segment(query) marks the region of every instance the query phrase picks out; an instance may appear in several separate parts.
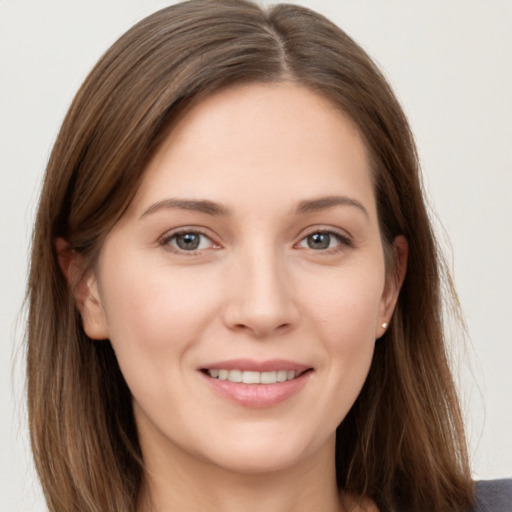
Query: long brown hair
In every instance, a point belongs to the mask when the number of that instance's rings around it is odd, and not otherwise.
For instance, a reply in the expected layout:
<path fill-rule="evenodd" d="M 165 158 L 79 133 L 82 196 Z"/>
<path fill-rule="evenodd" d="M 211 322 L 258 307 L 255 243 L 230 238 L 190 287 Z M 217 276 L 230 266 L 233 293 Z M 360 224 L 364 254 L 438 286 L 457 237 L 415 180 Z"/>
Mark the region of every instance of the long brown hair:
<path fill-rule="evenodd" d="M 294 81 L 328 97 L 353 119 L 366 143 L 371 159 L 383 244 L 388 254 L 388 266 L 392 270 L 394 237 L 404 235 L 409 243 L 408 271 L 390 327 L 376 345 L 374 359 L 364 389 L 337 431 L 336 466 L 339 489 L 373 499 L 381 511 L 414 510 L 420 512 L 463 510 L 471 501 L 472 489 L 461 415 L 447 360 L 443 328 L 441 287 L 444 271 L 424 203 L 414 142 L 406 118 L 387 82 L 366 53 L 340 29 L 320 15 L 300 6 L 280 5 L 265 10 L 245 0 L 192 0 L 163 9 L 135 25 L 107 51 L 82 85 L 67 114 L 49 160 L 34 232 L 29 287 L 28 360 L 28 402 L 32 447 L 37 468 L 51 512 L 134 511 L 145 473 L 129 393 L 109 342 L 90 341 L 84 333 L 72 292 L 59 268 L 54 240 L 62 236 L 84 263 L 84 271 L 93 265 L 106 235 L 126 209 L 136 191 L 148 162 L 178 116 L 187 106 L 224 87 L 243 82 Z"/>

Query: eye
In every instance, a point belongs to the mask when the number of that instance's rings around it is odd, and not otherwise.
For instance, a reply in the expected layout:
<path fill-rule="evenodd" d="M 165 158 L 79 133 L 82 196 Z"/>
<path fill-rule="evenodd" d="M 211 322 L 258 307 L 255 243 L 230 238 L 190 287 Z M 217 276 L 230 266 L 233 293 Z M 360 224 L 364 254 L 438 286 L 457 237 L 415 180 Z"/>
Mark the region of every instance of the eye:
<path fill-rule="evenodd" d="M 172 249 L 178 252 L 192 252 L 211 248 L 215 247 L 214 242 L 205 234 L 195 231 L 180 231 L 182 232 L 175 233 L 164 238 L 161 243 L 168 246 Z"/>
<path fill-rule="evenodd" d="M 344 247 L 352 245 L 350 239 L 340 234 L 330 231 L 317 231 L 309 234 L 300 241 L 298 245 L 301 248 L 305 248 L 320 251 L 324 251 L 332 249 L 340 249 Z"/>

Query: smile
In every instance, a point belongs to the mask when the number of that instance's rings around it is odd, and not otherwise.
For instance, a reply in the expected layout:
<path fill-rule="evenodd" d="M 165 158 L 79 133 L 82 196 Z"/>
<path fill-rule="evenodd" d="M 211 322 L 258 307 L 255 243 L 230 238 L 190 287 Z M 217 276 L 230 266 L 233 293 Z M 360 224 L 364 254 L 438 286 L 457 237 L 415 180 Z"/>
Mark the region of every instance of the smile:
<path fill-rule="evenodd" d="M 226 369 L 209 369 L 204 371 L 211 377 L 223 381 L 229 381 L 234 383 L 255 384 L 274 384 L 292 380 L 299 376 L 302 373 L 292 370 L 262 371 L 263 372 L 234 369 L 230 370 Z"/>
<path fill-rule="evenodd" d="M 258 409 L 276 406 L 300 393 L 314 372 L 314 368 L 284 360 L 279 360 L 260 362 L 240 359 L 214 363 L 200 369 L 211 389 L 219 396 L 239 406 Z"/>

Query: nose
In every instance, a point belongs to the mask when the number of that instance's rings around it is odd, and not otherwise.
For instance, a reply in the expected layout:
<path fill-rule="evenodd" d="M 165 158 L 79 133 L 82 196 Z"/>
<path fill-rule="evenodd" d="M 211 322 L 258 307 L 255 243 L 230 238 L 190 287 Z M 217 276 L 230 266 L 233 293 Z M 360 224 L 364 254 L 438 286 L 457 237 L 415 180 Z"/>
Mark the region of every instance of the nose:
<path fill-rule="evenodd" d="M 246 333 L 255 338 L 264 338 L 288 331 L 296 325 L 299 319 L 299 311 L 297 307 L 295 290 L 284 263 L 272 250 L 268 250 L 249 255 L 241 256 L 231 269 L 229 291 L 228 295 L 229 299 L 224 311 L 224 322 L 230 329 Z"/>

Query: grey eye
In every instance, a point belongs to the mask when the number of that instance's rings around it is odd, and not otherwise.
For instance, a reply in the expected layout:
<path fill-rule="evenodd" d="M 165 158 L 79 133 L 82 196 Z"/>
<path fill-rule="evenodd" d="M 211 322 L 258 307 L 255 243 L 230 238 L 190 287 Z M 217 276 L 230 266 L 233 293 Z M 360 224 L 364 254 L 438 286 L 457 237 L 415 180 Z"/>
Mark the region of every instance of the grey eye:
<path fill-rule="evenodd" d="M 311 249 L 322 250 L 331 247 L 331 241 L 332 235 L 328 233 L 318 232 L 307 236 L 306 239 L 307 246 Z"/>
<path fill-rule="evenodd" d="M 169 247 L 175 252 L 184 254 L 188 252 L 193 254 L 196 251 L 200 251 L 216 247 L 215 244 L 209 236 L 197 231 L 186 231 L 184 230 L 170 235 L 163 239 L 161 243 Z"/>
<path fill-rule="evenodd" d="M 199 248 L 201 241 L 201 235 L 196 233 L 185 233 L 174 236 L 176 246 L 180 249 L 186 251 L 195 250 Z"/>
<path fill-rule="evenodd" d="M 195 231 L 183 231 L 180 233 L 176 233 L 164 239 L 163 243 L 178 251 L 187 252 L 199 251 L 203 249 L 211 249 L 214 245 L 211 239 L 207 236 Z"/>

